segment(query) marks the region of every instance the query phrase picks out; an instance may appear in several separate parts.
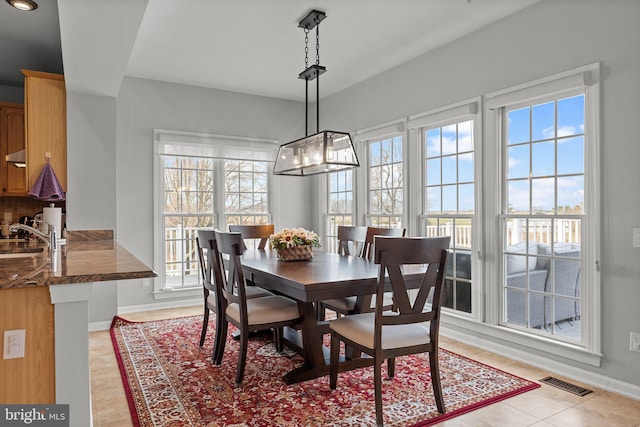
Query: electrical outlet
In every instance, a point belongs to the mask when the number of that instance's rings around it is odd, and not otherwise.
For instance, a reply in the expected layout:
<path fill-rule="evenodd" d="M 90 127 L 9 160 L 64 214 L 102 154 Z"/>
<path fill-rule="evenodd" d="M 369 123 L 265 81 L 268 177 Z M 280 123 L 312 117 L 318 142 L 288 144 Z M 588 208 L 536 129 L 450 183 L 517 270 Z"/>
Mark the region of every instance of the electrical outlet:
<path fill-rule="evenodd" d="M 640 228 L 633 228 L 632 233 L 633 238 L 631 239 L 633 240 L 632 245 L 635 248 L 640 248 Z"/>
<path fill-rule="evenodd" d="M 6 359 L 20 358 L 25 357 L 25 329 L 19 330 L 4 330 L 4 345 L 3 358 Z"/>
<path fill-rule="evenodd" d="M 635 352 L 639 352 L 640 354 L 640 332 L 630 332 L 630 351 Z"/>
<path fill-rule="evenodd" d="M 149 287 L 150 285 L 150 279 L 148 278 L 145 278 L 141 279 L 141 287 L 144 288 Z"/>

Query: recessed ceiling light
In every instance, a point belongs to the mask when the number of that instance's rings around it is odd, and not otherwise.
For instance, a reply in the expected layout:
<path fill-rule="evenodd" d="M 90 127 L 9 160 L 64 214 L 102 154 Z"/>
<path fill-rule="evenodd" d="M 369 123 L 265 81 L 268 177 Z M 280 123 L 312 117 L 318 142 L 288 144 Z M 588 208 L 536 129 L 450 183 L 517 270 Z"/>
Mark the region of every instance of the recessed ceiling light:
<path fill-rule="evenodd" d="M 28 11 L 35 10 L 38 6 L 38 5 L 35 1 L 31 0 L 6 0 L 10 5 L 17 9 L 24 11 Z"/>

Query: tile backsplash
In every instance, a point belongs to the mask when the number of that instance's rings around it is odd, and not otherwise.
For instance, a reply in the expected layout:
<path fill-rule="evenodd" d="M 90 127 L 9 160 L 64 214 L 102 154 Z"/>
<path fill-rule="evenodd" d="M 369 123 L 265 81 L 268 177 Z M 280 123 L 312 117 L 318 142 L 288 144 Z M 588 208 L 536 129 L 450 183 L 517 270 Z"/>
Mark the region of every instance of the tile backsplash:
<path fill-rule="evenodd" d="M 49 207 L 50 202 L 39 201 L 30 197 L 0 197 L 0 221 L 5 219 L 4 213 L 11 213 L 12 221 L 14 223 L 18 221 L 19 217 L 24 216 L 28 216 L 32 217 L 38 213 L 42 212 L 44 207 Z M 61 207 L 64 214 L 66 207 L 65 202 L 56 202 L 55 207 Z"/>

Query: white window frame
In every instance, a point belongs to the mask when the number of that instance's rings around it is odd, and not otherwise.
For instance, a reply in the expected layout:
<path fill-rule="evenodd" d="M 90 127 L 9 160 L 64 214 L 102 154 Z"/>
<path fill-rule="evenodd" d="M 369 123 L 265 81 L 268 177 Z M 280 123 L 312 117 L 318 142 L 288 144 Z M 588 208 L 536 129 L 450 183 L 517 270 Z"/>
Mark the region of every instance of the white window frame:
<path fill-rule="evenodd" d="M 154 270 L 159 274 L 154 280 L 153 296 L 156 300 L 201 296 L 202 292 L 201 284 L 192 287 L 176 288 L 167 288 L 163 287 L 164 279 L 164 240 L 163 236 L 164 182 L 162 160 L 162 154 L 204 157 L 214 158 L 215 185 L 214 194 L 214 223 L 220 228 L 226 228 L 226 224 L 219 221 L 226 221 L 224 198 L 224 160 L 248 160 L 269 162 L 271 166 L 275 160 L 279 142 L 274 140 L 169 130 L 154 129 L 154 265 Z M 271 219 L 276 189 L 273 179 L 269 176 L 269 216 Z"/>
<path fill-rule="evenodd" d="M 369 204 L 369 144 L 376 141 L 397 137 L 402 137 L 403 163 L 403 212 L 401 216 L 401 220 L 402 228 L 407 229 L 409 235 L 410 229 L 407 222 L 408 216 L 408 200 L 411 189 L 407 178 L 410 171 L 407 162 L 408 156 L 407 151 L 408 145 L 407 140 L 408 134 L 406 131 L 406 119 L 402 119 L 393 121 L 377 126 L 356 132 L 355 140 L 356 144 L 356 151 L 361 165 L 358 169 L 358 183 L 362 183 L 356 192 L 356 196 L 359 208 L 358 215 L 361 219 L 358 224 L 367 226 L 370 225 Z"/>
<path fill-rule="evenodd" d="M 600 64 L 596 63 L 528 83 L 485 95 L 486 141 L 493 141 L 485 147 L 485 179 L 486 189 L 503 189 L 503 165 L 505 161 L 502 146 L 502 111 L 504 107 L 545 98 L 555 94 L 560 95 L 581 88 L 585 94 L 585 217 L 582 234 L 587 237 L 582 246 L 584 251 L 581 268 L 582 282 L 581 296 L 582 328 L 583 345 L 574 345 L 549 336 L 541 336 L 501 326 L 501 312 L 503 257 L 502 249 L 503 231 L 501 218 L 503 192 L 495 191 L 486 192 L 484 196 L 486 220 L 485 225 L 485 244 L 487 248 L 496 248 L 495 256 L 486 258 L 486 323 L 496 327 L 489 333 L 496 337 L 595 366 L 599 366 L 601 358 L 601 339 L 600 328 L 601 320 L 600 299 L 601 291 L 599 266 L 600 252 L 600 218 L 599 214 L 600 196 L 600 99 Z"/>
<path fill-rule="evenodd" d="M 350 216 L 352 225 L 357 225 L 356 220 L 356 174 L 357 172 L 355 168 L 349 169 L 351 173 L 351 185 L 352 207 L 351 212 L 338 213 L 329 211 L 330 203 L 330 180 L 332 175 L 346 172 L 346 170 L 327 173 L 325 178 L 324 176 L 320 190 L 320 194 L 325 195 L 323 200 L 324 206 L 321 212 L 324 212 L 324 219 L 322 227 L 322 234 L 324 241 L 323 246 L 328 250 L 335 246 L 337 249 L 337 236 L 333 236 L 329 234 L 330 230 L 329 223 L 331 217 L 345 217 Z M 336 238 L 336 242 L 329 242 L 328 237 Z"/>
<path fill-rule="evenodd" d="M 474 148 L 474 209 L 475 213 L 472 222 L 471 275 L 472 279 L 471 300 L 471 313 L 448 309 L 443 310 L 448 316 L 467 318 L 481 321 L 484 317 L 484 293 L 483 264 L 479 261 L 484 250 L 482 232 L 483 217 L 482 192 L 482 123 L 481 98 L 477 97 L 425 112 L 409 116 L 407 126 L 410 132 L 410 170 L 417 171 L 410 178 L 411 182 L 420 182 L 420 185 L 414 186 L 411 195 L 412 200 L 419 200 L 415 214 L 418 218 L 417 231 L 422 235 L 428 216 L 424 211 L 424 184 L 425 180 L 423 163 L 425 158 L 424 147 L 424 129 L 432 127 L 437 127 L 469 120 L 473 120 Z"/>

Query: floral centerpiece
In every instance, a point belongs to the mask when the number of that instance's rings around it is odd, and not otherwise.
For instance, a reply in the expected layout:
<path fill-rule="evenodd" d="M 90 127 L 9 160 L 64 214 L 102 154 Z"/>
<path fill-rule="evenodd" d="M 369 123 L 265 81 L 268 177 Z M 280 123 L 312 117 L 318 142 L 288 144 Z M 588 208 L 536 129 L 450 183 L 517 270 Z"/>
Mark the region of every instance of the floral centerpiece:
<path fill-rule="evenodd" d="M 308 260 L 313 258 L 312 251 L 312 247 L 320 247 L 318 235 L 314 232 L 301 228 L 283 228 L 280 232 L 270 235 L 270 246 L 277 251 L 279 260 L 286 261 Z"/>

